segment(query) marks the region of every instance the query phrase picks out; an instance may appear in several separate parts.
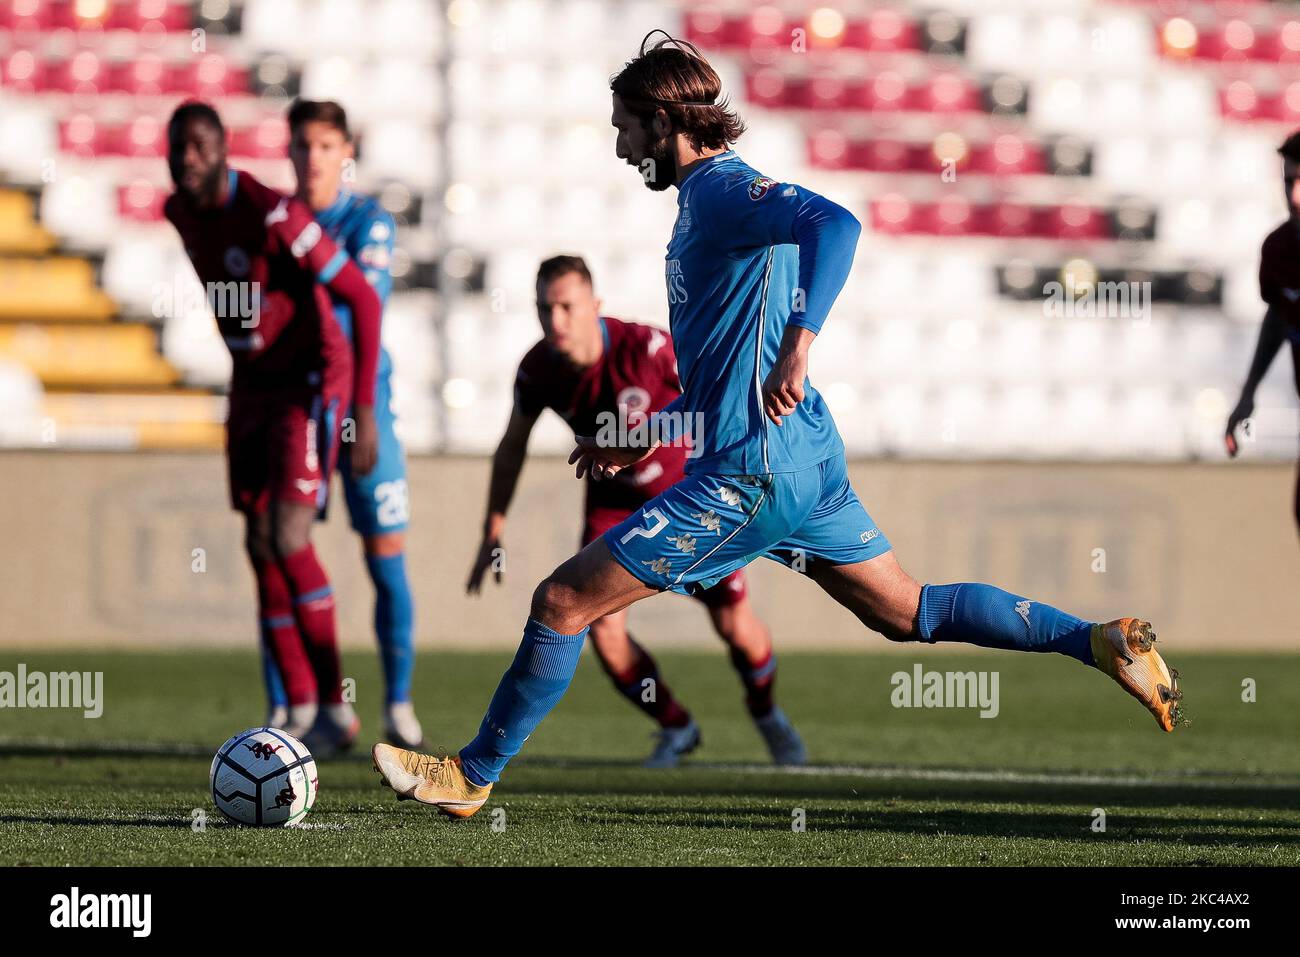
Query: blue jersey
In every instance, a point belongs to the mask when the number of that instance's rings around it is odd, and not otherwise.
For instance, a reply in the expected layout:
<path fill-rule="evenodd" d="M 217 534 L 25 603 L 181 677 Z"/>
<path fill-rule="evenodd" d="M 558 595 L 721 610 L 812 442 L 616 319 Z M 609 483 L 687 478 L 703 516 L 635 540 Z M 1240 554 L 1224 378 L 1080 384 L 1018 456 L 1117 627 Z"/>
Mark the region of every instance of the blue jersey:
<path fill-rule="evenodd" d="M 684 395 L 670 410 L 687 413 L 696 447 L 685 472 L 742 475 L 780 473 L 805 469 L 844 452 L 844 445 L 821 395 L 805 380 L 805 400 L 777 427 L 764 414 L 760 389 L 775 361 L 784 330 L 789 323 L 817 332 L 847 277 L 860 230 L 857 220 L 842 208 L 799 186 L 770 181 L 729 151 L 697 164 L 679 184 L 679 214 L 667 249 L 666 266 L 670 327 Z"/>
<path fill-rule="evenodd" d="M 392 287 L 390 268 L 396 233 L 395 223 L 390 214 L 372 197 L 358 195 L 344 188 L 331 205 L 315 214 L 317 220 L 331 238 L 360 268 L 380 299 L 385 306 Z M 335 299 L 334 312 L 346 338 L 352 341 L 351 311 Z M 391 373 L 391 358 L 381 346 L 378 374 L 381 378 Z"/>

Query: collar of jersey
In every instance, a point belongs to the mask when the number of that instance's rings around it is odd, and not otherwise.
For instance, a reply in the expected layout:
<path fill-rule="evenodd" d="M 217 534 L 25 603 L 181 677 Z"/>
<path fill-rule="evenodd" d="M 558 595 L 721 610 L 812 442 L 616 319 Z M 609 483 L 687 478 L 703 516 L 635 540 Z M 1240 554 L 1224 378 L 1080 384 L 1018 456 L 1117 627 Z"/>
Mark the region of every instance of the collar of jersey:
<path fill-rule="evenodd" d="M 704 169 L 709 168 L 720 162 L 738 157 L 734 150 L 728 150 L 710 158 L 707 162 L 701 163 L 690 170 L 678 185 L 680 195 L 687 182 L 699 172 Z"/>
<path fill-rule="evenodd" d="M 349 190 L 341 187 L 339 193 L 334 202 L 315 214 L 315 218 L 320 222 L 331 221 L 340 217 L 345 210 L 352 196 Z"/>
<path fill-rule="evenodd" d="M 232 167 L 228 167 L 228 193 L 223 208 L 228 209 L 232 207 L 235 201 L 238 183 L 238 171 Z"/>

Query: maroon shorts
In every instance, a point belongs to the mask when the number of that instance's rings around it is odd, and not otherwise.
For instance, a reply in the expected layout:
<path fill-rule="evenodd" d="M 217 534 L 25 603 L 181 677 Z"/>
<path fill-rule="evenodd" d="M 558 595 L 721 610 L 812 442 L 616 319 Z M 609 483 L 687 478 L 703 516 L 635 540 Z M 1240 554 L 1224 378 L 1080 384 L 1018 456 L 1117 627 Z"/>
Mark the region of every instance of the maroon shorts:
<path fill-rule="evenodd" d="M 274 502 L 305 505 L 320 509 L 324 508 L 339 448 L 342 398 L 307 390 L 289 393 L 232 393 L 227 424 L 227 454 L 232 508 L 243 512 L 262 513 Z"/>
<path fill-rule="evenodd" d="M 710 608 L 720 608 L 733 606 L 741 602 L 747 595 L 747 583 L 742 569 L 737 569 L 712 587 L 691 596 Z M 633 510 L 608 507 L 597 507 L 586 510 L 581 546 L 584 547 L 627 518 Z"/>

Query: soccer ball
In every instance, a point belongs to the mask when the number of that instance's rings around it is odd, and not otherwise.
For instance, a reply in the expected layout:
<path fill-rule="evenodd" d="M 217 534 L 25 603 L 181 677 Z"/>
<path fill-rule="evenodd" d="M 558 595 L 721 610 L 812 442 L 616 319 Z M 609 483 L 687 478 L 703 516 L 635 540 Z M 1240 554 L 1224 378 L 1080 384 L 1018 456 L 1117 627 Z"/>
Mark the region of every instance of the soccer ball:
<path fill-rule="evenodd" d="M 318 776 L 314 759 L 302 742 L 283 731 L 267 726 L 243 731 L 228 739 L 218 750 L 212 762 L 210 776 L 212 798 L 218 810 L 232 823 L 256 826 L 296 826 L 312 808 L 318 791 Z"/>

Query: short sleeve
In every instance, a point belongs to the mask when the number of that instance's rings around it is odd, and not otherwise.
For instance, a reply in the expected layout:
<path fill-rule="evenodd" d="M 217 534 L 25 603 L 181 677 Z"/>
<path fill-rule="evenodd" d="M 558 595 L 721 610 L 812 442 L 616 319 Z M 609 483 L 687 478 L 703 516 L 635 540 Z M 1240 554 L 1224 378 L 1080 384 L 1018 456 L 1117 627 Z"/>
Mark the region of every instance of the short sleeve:
<path fill-rule="evenodd" d="M 801 208 L 811 194 L 795 184 L 781 183 L 758 174 L 751 177 L 731 177 L 720 182 L 705 181 L 691 197 L 693 211 L 710 238 L 721 247 L 729 251 L 795 243 L 794 224 Z"/>

